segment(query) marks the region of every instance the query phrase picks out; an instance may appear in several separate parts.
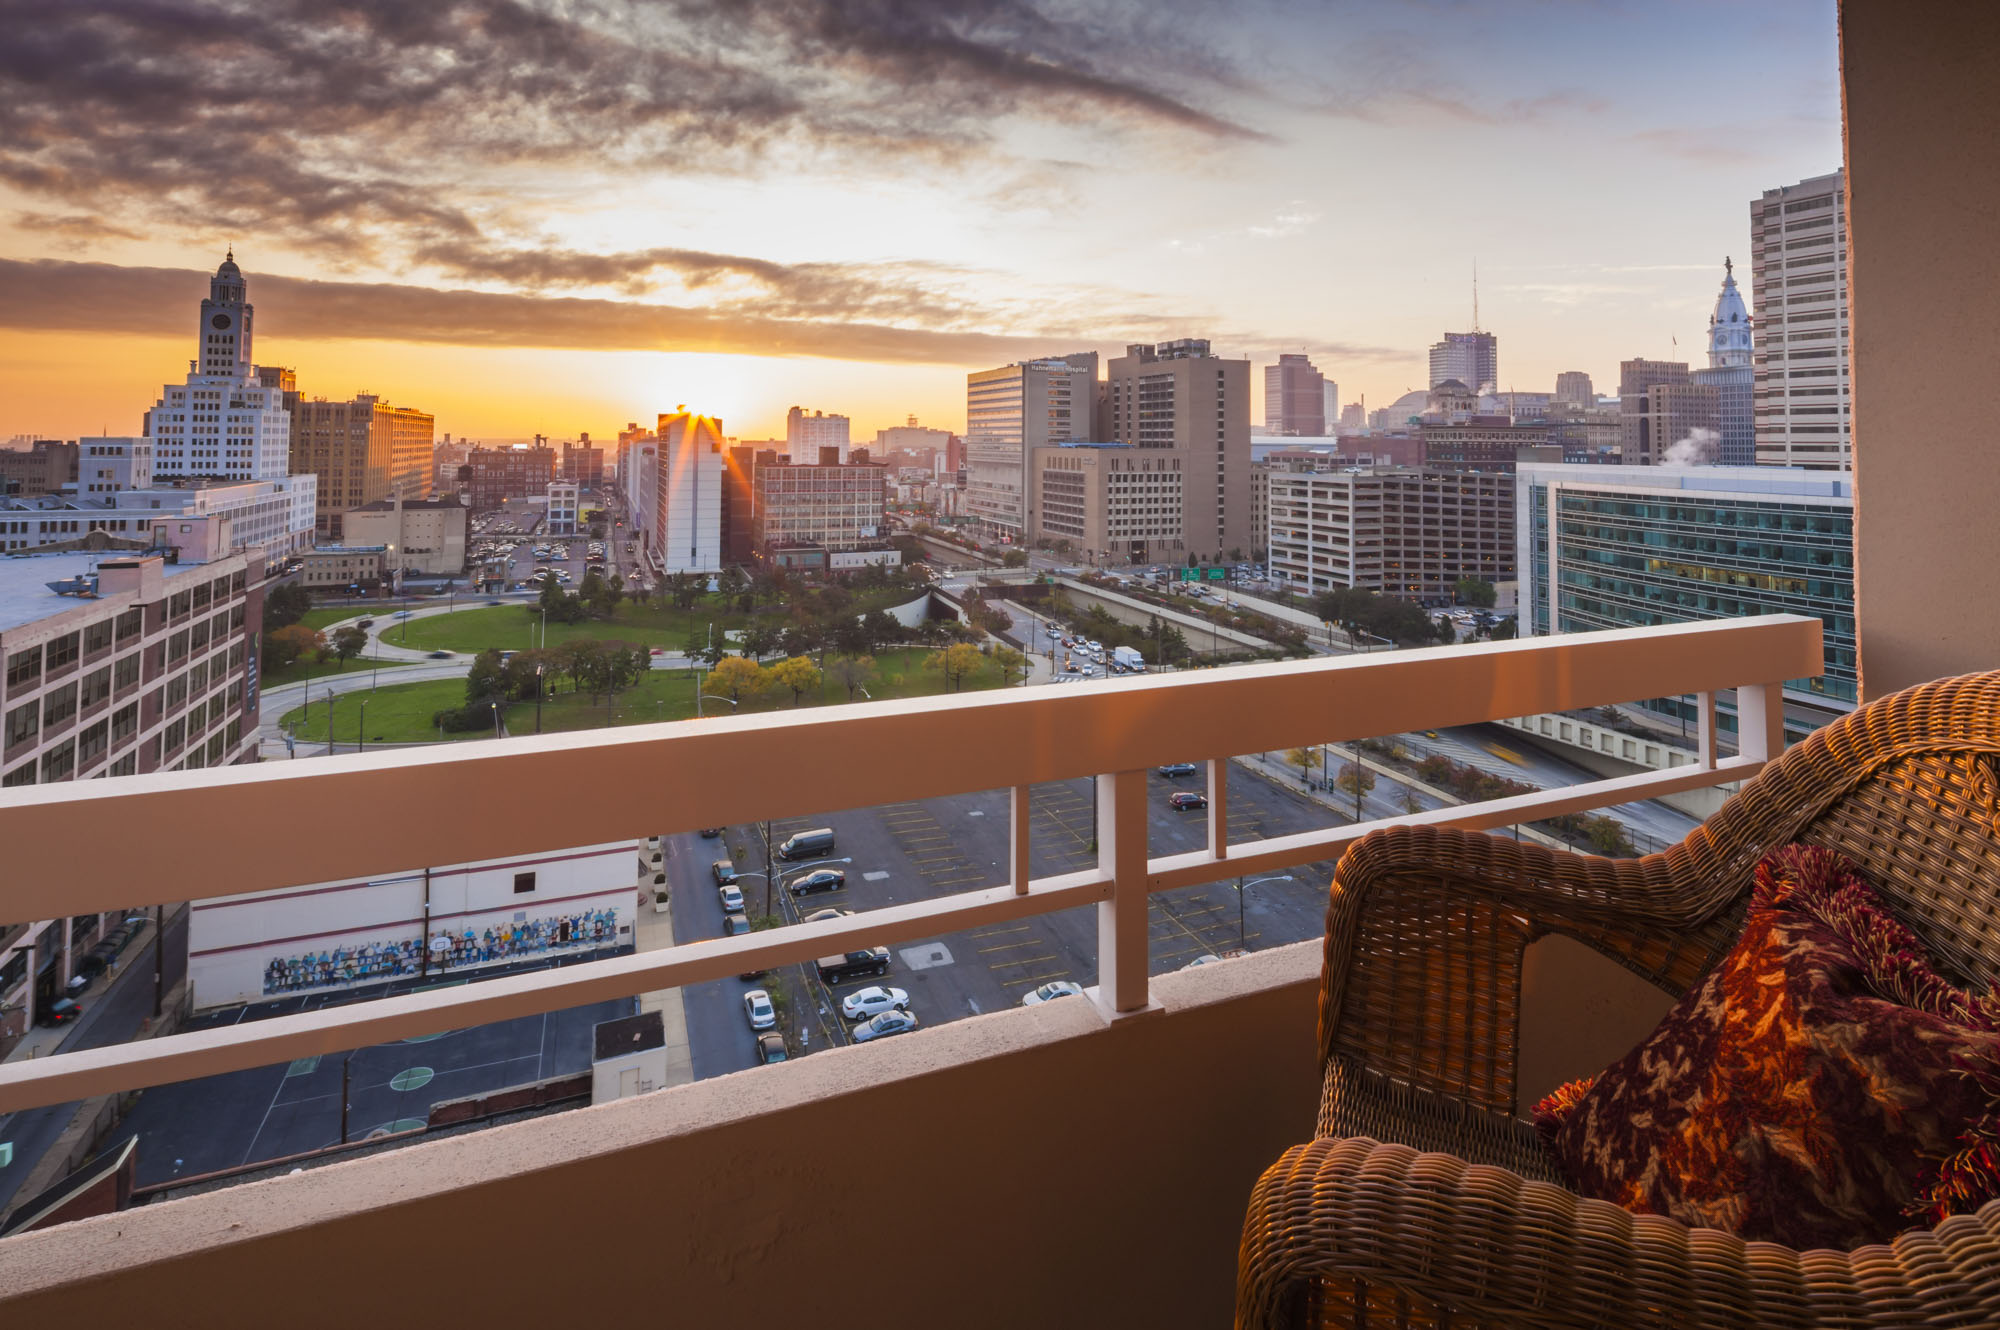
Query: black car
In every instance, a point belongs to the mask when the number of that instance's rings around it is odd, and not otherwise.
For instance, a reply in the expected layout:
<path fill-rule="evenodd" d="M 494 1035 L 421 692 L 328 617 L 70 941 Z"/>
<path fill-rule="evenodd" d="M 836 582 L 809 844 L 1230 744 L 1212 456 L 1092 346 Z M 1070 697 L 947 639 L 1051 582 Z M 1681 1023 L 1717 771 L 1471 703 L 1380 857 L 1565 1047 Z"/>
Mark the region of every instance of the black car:
<path fill-rule="evenodd" d="M 46 1026 L 57 1026 L 77 1020 L 82 1013 L 82 1006 L 66 997 L 55 999 L 44 1006 L 40 1014 L 40 1023 Z"/>
<path fill-rule="evenodd" d="M 733 866 L 733 861 L 725 858 L 712 861 L 711 870 L 715 881 L 718 886 L 728 885 L 737 881 L 738 875 Z"/>
<path fill-rule="evenodd" d="M 722 828 L 718 827 L 701 828 L 699 833 L 702 838 L 707 838 L 711 839 L 719 837 L 722 832 Z"/>
<path fill-rule="evenodd" d="M 783 1036 L 775 1032 L 768 1032 L 758 1036 L 757 1041 L 758 1060 L 762 1064 L 769 1064 L 789 1060 Z"/>
<path fill-rule="evenodd" d="M 1189 762 L 1177 762 L 1163 765 L 1156 769 L 1162 777 L 1175 778 L 1196 775 L 1199 769 L 1197 764 Z"/>
<path fill-rule="evenodd" d="M 796 896 L 840 889 L 845 885 L 845 871 L 838 869 L 820 869 L 791 878 L 787 884 L 789 891 Z"/>
<path fill-rule="evenodd" d="M 857 977 L 876 977 L 887 973 L 891 964 L 887 947 L 879 947 L 820 958 L 815 963 L 820 979 L 829 985 L 841 983 Z"/>

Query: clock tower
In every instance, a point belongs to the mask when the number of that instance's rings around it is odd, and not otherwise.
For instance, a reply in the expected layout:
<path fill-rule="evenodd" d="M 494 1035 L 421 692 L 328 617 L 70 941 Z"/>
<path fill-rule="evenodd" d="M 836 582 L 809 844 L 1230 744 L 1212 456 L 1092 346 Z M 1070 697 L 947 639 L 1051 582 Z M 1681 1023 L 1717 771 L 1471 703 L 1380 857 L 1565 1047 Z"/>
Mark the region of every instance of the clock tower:
<path fill-rule="evenodd" d="M 212 279 L 210 296 L 201 303 L 198 342 L 200 353 L 196 361 L 197 373 L 204 376 L 217 376 L 240 380 L 255 374 L 252 356 L 252 325 L 253 308 L 247 301 L 247 284 L 234 260 L 232 248 Z"/>

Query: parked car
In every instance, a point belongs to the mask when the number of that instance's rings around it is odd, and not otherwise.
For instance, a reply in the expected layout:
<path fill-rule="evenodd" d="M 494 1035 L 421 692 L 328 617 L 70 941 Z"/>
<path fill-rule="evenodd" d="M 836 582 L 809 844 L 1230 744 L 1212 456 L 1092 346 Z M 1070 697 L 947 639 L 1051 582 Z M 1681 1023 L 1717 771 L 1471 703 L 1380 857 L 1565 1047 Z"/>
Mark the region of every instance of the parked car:
<path fill-rule="evenodd" d="M 822 828 L 796 833 L 783 842 L 777 852 L 779 857 L 788 860 L 810 859 L 832 853 L 835 848 L 835 835 L 831 829 Z"/>
<path fill-rule="evenodd" d="M 714 839 L 721 835 L 723 829 L 719 827 L 701 828 L 699 833 L 702 838 Z"/>
<path fill-rule="evenodd" d="M 744 994 L 743 1003 L 747 1018 L 753 1031 L 772 1029 L 776 1024 L 776 1013 L 768 992 L 761 988 L 750 990 Z"/>
<path fill-rule="evenodd" d="M 783 1036 L 775 1032 L 768 1032 L 757 1036 L 757 1050 L 760 1065 L 788 1061 L 788 1054 Z"/>
<path fill-rule="evenodd" d="M 1196 775 L 1199 769 L 1197 764 L 1190 762 L 1177 762 L 1163 765 L 1157 768 L 1157 772 L 1164 777 L 1175 778 Z"/>
<path fill-rule="evenodd" d="M 857 1043 L 912 1031 L 918 1028 L 919 1019 L 907 1011 L 889 1010 L 853 1027 L 852 1038 Z"/>
<path fill-rule="evenodd" d="M 718 886 L 720 902 L 725 913 L 741 913 L 744 909 L 744 897 L 741 888 L 734 882 Z"/>
<path fill-rule="evenodd" d="M 58 1026 L 78 1020 L 84 1008 L 69 998 L 56 998 L 43 1007 L 40 1016 L 40 1023 L 46 1026 Z"/>
<path fill-rule="evenodd" d="M 718 887 L 737 881 L 737 874 L 732 860 L 726 858 L 712 861 L 711 870 Z"/>
<path fill-rule="evenodd" d="M 865 1019 L 889 1010 L 907 1010 L 909 1006 L 909 994 L 904 989 L 879 986 L 871 986 L 852 993 L 842 1000 L 842 1015 L 850 1021 Z"/>
<path fill-rule="evenodd" d="M 1081 986 L 1069 981 L 1051 981 L 1036 988 L 1023 996 L 1022 1006 L 1035 1006 L 1064 997 L 1085 995 Z"/>
<path fill-rule="evenodd" d="M 726 914 L 724 921 L 724 937 L 730 937 L 746 934 L 751 931 L 749 922 L 745 913 L 738 912 Z"/>
<path fill-rule="evenodd" d="M 795 896 L 842 889 L 845 885 L 845 871 L 840 869 L 819 869 L 796 876 L 787 881 L 787 889 Z"/>
<path fill-rule="evenodd" d="M 1188 811 L 1208 808 L 1208 800 L 1205 794 L 1191 791 L 1180 791 L 1170 797 L 1169 806 L 1176 811 Z"/>
<path fill-rule="evenodd" d="M 822 981 L 830 985 L 865 976 L 879 976 L 888 972 L 890 959 L 887 947 L 878 947 L 819 958 L 815 963 L 818 974 Z"/>
<path fill-rule="evenodd" d="M 834 907 L 823 908 L 803 917 L 800 922 L 805 924 L 824 922 L 844 917 L 852 916 L 855 912 L 849 909 Z"/>
<path fill-rule="evenodd" d="M 1179 968 L 1186 970 L 1196 968 L 1218 962 L 1223 958 L 1214 954 L 1203 954 L 1195 958 Z"/>
<path fill-rule="evenodd" d="M 440 649 L 428 653 L 430 659 L 450 659 L 454 653 L 449 651 Z"/>

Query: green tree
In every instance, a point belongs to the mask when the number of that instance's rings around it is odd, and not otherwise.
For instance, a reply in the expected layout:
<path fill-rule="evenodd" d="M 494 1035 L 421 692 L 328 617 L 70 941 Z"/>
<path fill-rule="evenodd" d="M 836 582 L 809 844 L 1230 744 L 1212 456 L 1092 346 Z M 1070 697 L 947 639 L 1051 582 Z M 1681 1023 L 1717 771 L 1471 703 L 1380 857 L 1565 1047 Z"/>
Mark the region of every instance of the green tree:
<path fill-rule="evenodd" d="M 344 669 L 345 661 L 358 655 L 365 649 L 368 639 L 368 633 L 357 626 L 350 625 L 337 629 L 333 634 L 331 640 L 331 649 L 338 659 L 340 668 Z"/>
<path fill-rule="evenodd" d="M 709 675 L 705 687 L 719 690 L 733 701 L 741 702 L 745 697 L 754 698 L 762 693 L 766 686 L 766 672 L 758 662 L 746 656 L 730 656 L 721 660 Z"/>
<path fill-rule="evenodd" d="M 1518 623 L 1516 618 L 1511 616 L 1498 622 L 1489 630 L 1489 637 L 1494 641 L 1513 640 L 1518 634 Z"/>
<path fill-rule="evenodd" d="M 1017 678 L 1024 677 L 1029 667 L 1028 658 L 1024 653 L 1012 647 L 1002 645 L 995 648 L 991 654 L 991 659 L 1000 671 L 1003 685 L 1011 685 Z"/>
<path fill-rule="evenodd" d="M 1454 591 L 1459 603 L 1480 608 L 1493 608 L 1497 599 L 1497 590 L 1492 582 L 1466 575 L 1456 580 Z"/>
<path fill-rule="evenodd" d="M 1320 755 L 1317 750 L 1309 747 L 1296 747 L 1287 751 L 1286 760 L 1288 764 L 1300 769 L 1302 782 L 1309 780 L 1310 772 L 1320 761 Z"/>
<path fill-rule="evenodd" d="M 865 649 L 871 652 L 886 644 L 892 644 L 901 640 L 905 631 L 899 622 L 883 610 L 875 609 L 862 616 L 861 622 L 865 633 Z"/>
<path fill-rule="evenodd" d="M 263 625 L 267 633 L 297 623 L 312 606 L 311 595 L 303 586 L 291 581 L 274 586 L 265 593 Z"/>
<path fill-rule="evenodd" d="M 1439 641 L 1446 644 L 1455 644 L 1458 639 L 1456 623 L 1446 615 L 1435 620 L 1435 630 Z"/>
<path fill-rule="evenodd" d="M 805 691 L 817 691 L 823 687 L 822 671 L 808 658 L 800 654 L 781 661 L 770 667 L 769 674 L 773 684 L 790 689 L 794 693 L 794 707 L 799 705 Z"/>
<path fill-rule="evenodd" d="M 466 678 L 465 694 L 468 707 L 482 705 L 490 700 L 504 697 L 506 690 L 505 668 L 500 651 L 489 647 L 476 656 Z"/>
<path fill-rule="evenodd" d="M 267 668 L 280 669 L 287 667 L 309 653 L 316 655 L 324 651 L 326 644 L 322 634 L 304 625 L 295 623 L 265 634 L 264 640 L 264 663 Z"/>
<path fill-rule="evenodd" d="M 1017 548 L 1011 548 L 1003 556 L 1002 561 L 1003 567 L 1014 568 L 1026 566 L 1029 560 L 1027 551 Z"/>
<path fill-rule="evenodd" d="M 741 643 L 743 653 L 761 662 L 762 658 L 779 648 L 779 634 L 776 630 L 766 625 L 754 625 L 742 632 Z"/>

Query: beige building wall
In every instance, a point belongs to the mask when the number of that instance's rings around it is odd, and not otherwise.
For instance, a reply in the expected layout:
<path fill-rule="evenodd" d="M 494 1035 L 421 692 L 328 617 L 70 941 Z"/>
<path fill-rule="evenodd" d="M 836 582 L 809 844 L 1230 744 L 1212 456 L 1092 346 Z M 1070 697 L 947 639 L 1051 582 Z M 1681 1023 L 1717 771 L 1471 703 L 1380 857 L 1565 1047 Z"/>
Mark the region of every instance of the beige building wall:
<path fill-rule="evenodd" d="M 1130 448 L 1044 446 L 1030 451 L 1028 469 L 1033 494 L 1034 539 L 1067 544 L 1077 555 L 1101 566 L 1175 558 L 1181 547 L 1184 460 L 1179 453 Z"/>
<path fill-rule="evenodd" d="M 465 571 L 468 509 L 451 500 L 427 500 L 403 503 L 399 522 L 395 505 L 387 501 L 349 511 L 343 516 L 347 541 L 353 545 L 395 547 L 401 572 L 429 576 L 455 576 Z"/>
<path fill-rule="evenodd" d="M 1250 361 L 1215 357 L 1204 340 L 1193 339 L 1150 346 L 1135 345 L 1109 362 L 1105 414 L 1106 431 L 1113 440 L 1144 449 L 1172 449 L 1182 454 L 1183 500 L 1182 551 L 1210 558 L 1224 557 L 1233 549 L 1247 554 L 1253 546 L 1250 423 Z"/>
<path fill-rule="evenodd" d="M 2000 8 L 1952 4 L 1844 0 L 1840 7 L 1852 311 L 1853 433 L 1858 504 L 1856 550 L 1862 698 L 1867 700 L 1928 679 L 2000 667 L 2000 613 L 1992 609 L 1992 569 L 2000 558 L 2000 466 L 1995 465 L 1989 384 L 2000 339 L 2000 254 L 1990 221 L 2000 209 L 2000 96 L 1990 70 L 2000 43 Z"/>

